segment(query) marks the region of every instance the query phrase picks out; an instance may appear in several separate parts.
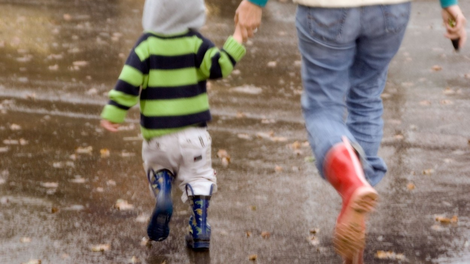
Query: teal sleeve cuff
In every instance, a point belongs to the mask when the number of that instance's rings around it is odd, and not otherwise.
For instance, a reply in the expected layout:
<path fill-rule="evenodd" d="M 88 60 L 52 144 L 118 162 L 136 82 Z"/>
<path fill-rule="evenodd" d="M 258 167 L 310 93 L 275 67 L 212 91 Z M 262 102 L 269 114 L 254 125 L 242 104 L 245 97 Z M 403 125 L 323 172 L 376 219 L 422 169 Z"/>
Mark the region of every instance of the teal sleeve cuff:
<path fill-rule="evenodd" d="M 236 41 L 232 36 L 230 36 L 225 43 L 223 47 L 223 48 L 236 62 L 240 61 L 243 56 L 245 55 L 246 51 L 245 47 L 241 44 Z"/>
<path fill-rule="evenodd" d="M 247 0 L 250 2 L 259 6 L 263 7 L 267 4 L 268 0 Z"/>
<path fill-rule="evenodd" d="M 440 0 L 440 3 L 442 8 L 446 8 L 453 5 L 457 5 L 458 4 L 458 0 Z"/>

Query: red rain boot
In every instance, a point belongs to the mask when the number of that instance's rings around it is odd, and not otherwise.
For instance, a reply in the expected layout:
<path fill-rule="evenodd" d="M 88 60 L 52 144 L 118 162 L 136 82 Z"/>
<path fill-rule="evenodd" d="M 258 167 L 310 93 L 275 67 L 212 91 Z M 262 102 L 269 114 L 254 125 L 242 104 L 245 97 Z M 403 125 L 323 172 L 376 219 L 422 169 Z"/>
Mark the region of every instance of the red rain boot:
<path fill-rule="evenodd" d="M 336 144 L 327 154 L 324 166 L 326 177 L 330 184 L 335 188 L 342 198 L 343 205 L 336 224 L 333 242 L 337 253 L 342 256 L 346 263 L 362 263 L 362 251 L 365 245 L 365 223 L 368 213 L 374 209 L 378 195 L 377 193 L 365 179 L 363 169 L 355 152 L 347 138 L 343 136 L 343 143 Z M 361 259 L 357 262 L 359 256 Z"/>

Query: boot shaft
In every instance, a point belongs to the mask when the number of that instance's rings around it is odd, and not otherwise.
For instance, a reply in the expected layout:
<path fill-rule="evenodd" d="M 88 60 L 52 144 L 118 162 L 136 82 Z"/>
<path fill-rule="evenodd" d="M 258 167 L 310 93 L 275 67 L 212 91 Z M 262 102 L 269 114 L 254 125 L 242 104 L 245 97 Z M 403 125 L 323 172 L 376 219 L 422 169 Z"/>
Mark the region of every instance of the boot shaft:
<path fill-rule="evenodd" d="M 212 196 L 188 196 L 192 210 L 192 214 L 189 220 L 189 224 L 193 237 L 197 238 L 206 237 L 206 236 L 210 237 L 210 226 L 208 223 L 208 212 L 210 197 Z"/>
<path fill-rule="evenodd" d="M 349 199 L 350 195 L 358 188 L 364 186 L 370 186 L 370 185 L 365 178 L 363 169 L 356 153 L 347 138 L 343 137 L 343 142 L 336 145 L 329 151 L 325 159 L 325 174 L 328 181 L 337 191 L 341 196 L 344 202 Z"/>
<path fill-rule="evenodd" d="M 165 198 L 171 198 L 171 196 L 172 182 L 174 177 L 172 173 L 168 170 L 165 169 L 154 172 L 151 168 L 148 172 L 148 180 L 151 187 L 152 191 L 157 199 L 159 198 L 157 197 L 165 196 Z"/>

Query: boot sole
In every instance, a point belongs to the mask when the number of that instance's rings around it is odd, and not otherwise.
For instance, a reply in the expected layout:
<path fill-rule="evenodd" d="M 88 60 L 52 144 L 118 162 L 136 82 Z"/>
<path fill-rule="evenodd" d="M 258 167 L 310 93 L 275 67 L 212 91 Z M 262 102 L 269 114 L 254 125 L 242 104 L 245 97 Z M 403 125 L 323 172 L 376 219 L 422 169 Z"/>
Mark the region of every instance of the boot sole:
<path fill-rule="evenodd" d="M 186 235 L 186 238 L 187 246 L 192 249 L 196 251 L 205 251 L 209 250 L 210 246 L 210 240 L 196 240 L 190 235 Z"/>
<path fill-rule="evenodd" d="M 169 234 L 169 223 L 171 219 L 173 209 L 172 202 L 159 204 L 158 201 L 150 219 L 150 222 L 147 229 L 147 233 L 150 240 L 157 241 L 162 241 L 166 239 Z"/>
<path fill-rule="evenodd" d="M 333 241 L 334 243 L 336 252 L 344 258 L 344 259 L 353 260 L 357 255 L 365 246 L 365 222 L 368 215 L 375 208 L 378 197 L 377 192 L 371 187 L 360 187 L 353 194 L 342 216 L 338 221 L 335 228 L 335 233 Z"/>

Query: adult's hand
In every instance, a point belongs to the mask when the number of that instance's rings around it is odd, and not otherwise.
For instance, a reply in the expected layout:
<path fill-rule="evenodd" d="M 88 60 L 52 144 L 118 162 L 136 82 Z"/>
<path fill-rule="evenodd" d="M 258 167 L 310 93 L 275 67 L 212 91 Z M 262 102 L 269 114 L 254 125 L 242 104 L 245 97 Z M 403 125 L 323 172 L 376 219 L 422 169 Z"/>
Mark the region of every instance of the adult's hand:
<path fill-rule="evenodd" d="M 446 27 L 446 32 L 445 37 L 452 39 L 460 39 L 459 43 L 459 47 L 463 47 L 466 41 L 467 35 L 465 27 L 466 23 L 466 19 L 458 5 L 452 5 L 442 10 L 442 15 L 443 21 Z"/>
<path fill-rule="evenodd" d="M 102 119 L 100 123 L 101 126 L 107 130 L 113 132 L 117 132 L 118 130 L 119 124 L 108 121 L 109 120 Z"/>
<path fill-rule="evenodd" d="M 251 38 L 259 26 L 261 22 L 262 12 L 262 8 L 259 6 L 250 2 L 247 0 L 243 0 L 240 4 L 236 11 L 234 19 L 235 24 L 239 26 L 241 35 L 245 42 L 250 36 Z"/>

